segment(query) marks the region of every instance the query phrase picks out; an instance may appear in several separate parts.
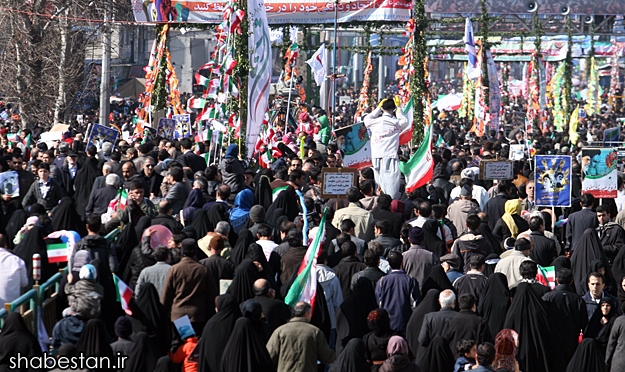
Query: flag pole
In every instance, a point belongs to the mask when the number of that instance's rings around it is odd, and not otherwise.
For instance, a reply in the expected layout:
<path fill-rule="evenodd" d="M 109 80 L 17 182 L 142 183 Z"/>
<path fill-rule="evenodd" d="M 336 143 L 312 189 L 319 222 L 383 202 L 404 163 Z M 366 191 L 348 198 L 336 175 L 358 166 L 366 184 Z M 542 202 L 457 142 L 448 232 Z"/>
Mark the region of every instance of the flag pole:
<path fill-rule="evenodd" d="M 289 92 L 287 104 L 287 108 L 285 122 L 285 128 L 288 128 L 289 122 L 289 117 L 291 102 L 292 91 L 293 81 L 296 77 L 295 72 L 295 65 L 296 61 L 294 60 L 291 66 L 291 76 L 289 86 Z"/>
<path fill-rule="evenodd" d="M 337 51 L 338 45 L 338 10 L 339 0 L 335 0 L 334 25 L 334 38 L 333 57 L 333 61 L 332 72 L 335 77 L 332 81 L 332 85 L 331 106 L 333 112 L 336 111 L 336 80 L 338 57 Z"/>

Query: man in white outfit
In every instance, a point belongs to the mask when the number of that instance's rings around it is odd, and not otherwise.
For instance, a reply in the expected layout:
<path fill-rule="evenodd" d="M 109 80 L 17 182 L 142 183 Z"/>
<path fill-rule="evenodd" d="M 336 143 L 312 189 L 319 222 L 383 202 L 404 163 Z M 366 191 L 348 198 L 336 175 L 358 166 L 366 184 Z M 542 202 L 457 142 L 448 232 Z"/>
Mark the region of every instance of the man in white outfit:
<path fill-rule="evenodd" d="M 390 99 L 385 99 L 380 102 L 379 107 L 364 118 L 364 124 L 370 130 L 371 136 L 371 151 L 374 174 L 376 182 L 384 193 L 389 195 L 394 199 L 399 199 L 400 174 L 398 154 L 399 140 L 400 134 L 408 125 L 408 121 L 397 109 L 396 103 Z"/>

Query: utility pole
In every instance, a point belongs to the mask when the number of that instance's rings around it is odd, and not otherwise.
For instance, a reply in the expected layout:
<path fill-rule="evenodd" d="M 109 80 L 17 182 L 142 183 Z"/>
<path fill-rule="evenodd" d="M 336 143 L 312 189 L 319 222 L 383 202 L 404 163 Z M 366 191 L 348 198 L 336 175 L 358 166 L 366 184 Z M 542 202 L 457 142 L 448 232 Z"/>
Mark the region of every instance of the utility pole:
<path fill-rule="evenodd" d="M 102 57 L 100 91 L 100 110 L 99 123 L 105 126 L 109 126 L 109 121 L 108 119 L 110 107 L 110 71 L 111 49 L 111 22 L 110 24 L 111 15 L 110 0 L 105 0 L 104 17 L 104 21 L 101 27 L 102 43 Z"/>

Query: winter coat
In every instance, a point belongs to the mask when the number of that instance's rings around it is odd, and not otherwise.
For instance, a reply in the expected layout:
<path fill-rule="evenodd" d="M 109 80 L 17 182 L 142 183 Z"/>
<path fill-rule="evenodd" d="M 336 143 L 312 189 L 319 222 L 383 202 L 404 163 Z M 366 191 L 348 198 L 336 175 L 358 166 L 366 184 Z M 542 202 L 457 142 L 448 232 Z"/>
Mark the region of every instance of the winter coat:
<path fill-rule="evenodd" d="M 103 296 L 103 288 L 98 282 L 82 279 L 73 284 L 67 283 L 65 287 L 65 292 L 72 311 L 78 316 L 85 319 L 99 318 L 101 307 L 101 303 Z"/>

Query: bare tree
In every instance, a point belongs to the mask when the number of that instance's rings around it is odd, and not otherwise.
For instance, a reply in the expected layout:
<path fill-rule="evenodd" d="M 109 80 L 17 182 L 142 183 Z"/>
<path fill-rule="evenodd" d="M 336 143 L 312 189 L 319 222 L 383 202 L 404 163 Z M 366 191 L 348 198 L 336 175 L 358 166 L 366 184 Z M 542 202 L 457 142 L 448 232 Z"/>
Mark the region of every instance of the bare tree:
<path fill-rule="evenodd" d="M 22 127 L 37 123 L 45 125 L 62 122 L 68 123 L 72 107 L 77 103 L 76 93 L 83 83 L 84 75 L 85 52 L 87 45 L 86 40 L 99 32 L 103 10 L 102 1 L 74 0 L 3 0 L 3 6 L 6 10 L 0 11 L 0 37 L 5 39 L 4 50 L 0 50 L 0 73 L 3 78 L 0 82 L 0 91 L 5 101 L 15 103 L 19 109 Z M 103 0 L 113 2 L 113 8 L 118 20 L 131 20 L 130 1 L 123 1 Z"/>

